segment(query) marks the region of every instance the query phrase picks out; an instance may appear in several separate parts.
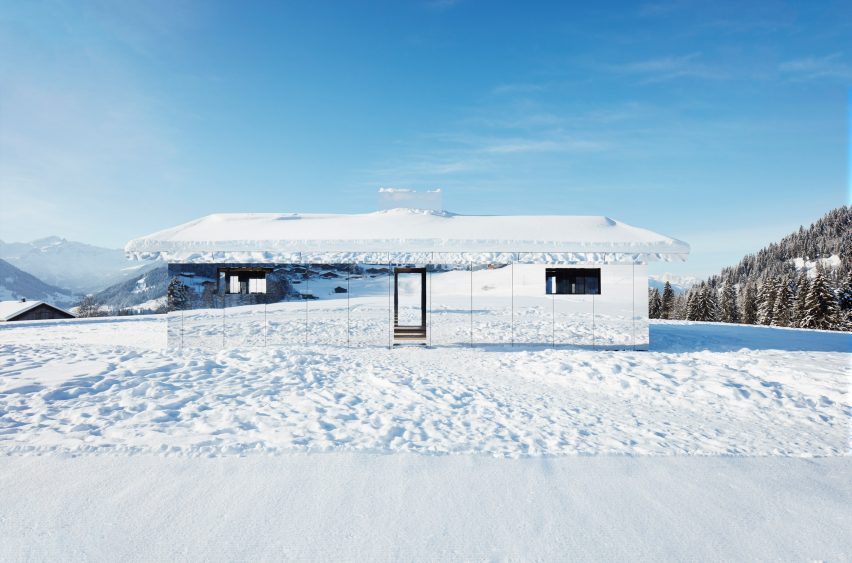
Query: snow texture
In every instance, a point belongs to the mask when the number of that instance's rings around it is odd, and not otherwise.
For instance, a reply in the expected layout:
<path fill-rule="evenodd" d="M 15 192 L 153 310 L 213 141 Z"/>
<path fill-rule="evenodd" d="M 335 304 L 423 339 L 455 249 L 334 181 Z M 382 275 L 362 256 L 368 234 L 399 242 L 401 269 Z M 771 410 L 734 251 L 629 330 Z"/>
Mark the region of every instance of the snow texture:
<path fill-rule="evenodd" d="M 797 271 L 805 271 L 808 278 L 812 279 L 816 277 L 819 268 L 823 268 L 827 270 L 838 268 L 841 264 L 840 256 L 835 254 L 825 258 L 821 258 L 814 260 L 807 260 L 800 257 L 789 260 Z"/>
<path fill-rule="evenodd" d="M 141 258 L 159 257 L 171 262 L 296 262 L 312 260 L 326 263 L 343 262 L 389 262 L 436 263 L 430 257 L 431 253 L 455 254 L 457 261 L 496 262 L 501 253 L 528 253 L 527 260 L 578 261 L 598 262 L 685 259 L 690 247 L 684 242 L 601 216 L 481 216 L 459 215 L 443 211 L 392 209 L 366 214 L 215 214 L 131 241 L 124 248 L 130 257 Z M 449 256 L 439 261 L 450 264 L 455 259 Z M 411 254 L 421 254 L 421 259 L 412 259 Z"/>
<path fill-rule="evenodd" d="M 515 347 L 424 349 L 400 349 L 299 346 L 264 349 L 240 348 L 215 353 L 192 349 L 179 354 L 165 352 L 165 318 L 146 317 L 14 323 L 0 327 L 0 451 L 7 453 L 157 453 L 173 456 L 221 456 L 324 451 L 462 453 L 511 458 L 579 454 L 658 454 L 829 456 L 849 453 L 850 408 L 849 403 L 850 345 L 852 334 L 702 323 L 660 322 L 651 325 L 652 352 L 570 350 Z"/>
<path fill-rule="evenodd" d="M 379 455 L 340 453 L 313 455 L 290 454 L 274 457 L 195 459 L 138 456 L 0 457 L 0 558 L 5 561 L 350 561 L 360 562 L 429 561 L 847 561 L 852 550 L 852 471 L 849 457 L 808 460 L 784 458 L 592 457 L 497 459 L 480 456 Z"/>
<path fill-rule="evenodd" d="M 611 352 L 512 347 L 389 350 L 319 346 L 166 353 L 165 317 L 147 316 L 11 323 L 0 327 L 0 560 L 294 561 L 818 560 L 843 561 L 852 553 L 852 465 L 849 451 L 850 334 L 689 322 L 653 322 L 651 352 Z"/>

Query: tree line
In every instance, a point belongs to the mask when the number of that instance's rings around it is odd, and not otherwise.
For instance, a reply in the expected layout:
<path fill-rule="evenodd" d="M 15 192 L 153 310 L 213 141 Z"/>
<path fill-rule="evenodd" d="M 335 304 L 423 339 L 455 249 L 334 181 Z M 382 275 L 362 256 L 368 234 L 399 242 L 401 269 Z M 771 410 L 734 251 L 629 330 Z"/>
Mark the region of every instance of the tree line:
<path fill-rule="evenodd" d="M 842 286 L 837 288 L 832 287 L 825 272 L 818 271 L 814 277 L 810 279 L 804 271 L 794 280 L 787 276 L 780 277 L 768 276 L 759 282 L 748 281 L 738 287 L 725 280 L 719 288 L 704 282 L 679 295 L 674 292 L 668 281 L 661 292 L 655 288 L 649 292 L 649 317 L 656 319 L 675 319 L 820 329 L 852 331 L 852 272 L 848 273 Z"/>
<path fill-rule="evenodd" d="M 722 272 L 677 295 L 667 281 L 661 293 L 658 289 L 649 290 L 649 318 L 676 319 L 852 331 L 852 246 L 849 239 L 852 232 L 852 205 L 833 210 L 806 229 L 802 227 L 796 232 L 754 254 L 748 255 L 735 266 L 724 268 Z M 796 267 L 808 261 L 816 263 L 809 276 L 807 267 Z"/>

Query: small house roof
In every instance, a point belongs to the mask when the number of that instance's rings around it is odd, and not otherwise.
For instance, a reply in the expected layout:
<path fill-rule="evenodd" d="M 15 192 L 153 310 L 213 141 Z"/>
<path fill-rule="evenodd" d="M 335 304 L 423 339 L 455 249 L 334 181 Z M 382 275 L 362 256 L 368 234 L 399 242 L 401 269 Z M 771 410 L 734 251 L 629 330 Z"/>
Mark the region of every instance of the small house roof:
<path fill-rule="evenodd" d="M 253 255 L 256 260 L 284 259 L 284 255 L 298 253 L 569 253 L 588 255 L 599 253 L 622 253 L 634 256 L 643 255 L 645 259 L 684 260 L 689 252 L 689 245 L 679 240 L 603 216 L 532 215 L 463 215 L 442 211 L 410 209 L 393 209 L 361 214 L 267 213 L 214 214 L 130 241 L 124 248 L 131 258 L 163 258 L 169 261 L 213 261 L 210 256 L 217 255 L 219 261 L 241 261 L 240 256 Z"/>
<path fill-rule="evenodd" d="M 73 317 L 73 314 L 63 309 L 42 301 L 32 301 L 11 300 L 7 301 L 0 301 L 0 321 L 8 321 L 42 304 Z"/>

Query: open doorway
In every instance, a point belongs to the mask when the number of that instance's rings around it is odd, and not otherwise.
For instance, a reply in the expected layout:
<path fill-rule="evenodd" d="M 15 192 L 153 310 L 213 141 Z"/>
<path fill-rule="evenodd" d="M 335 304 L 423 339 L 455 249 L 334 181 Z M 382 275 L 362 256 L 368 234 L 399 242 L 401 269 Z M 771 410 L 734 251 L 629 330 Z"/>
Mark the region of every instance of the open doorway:
<path fill-rule="evenodd" d="M 393 323 L 393 339 L 394 345 L 410 343 L 426 345 L 427 341 L 427 327 L 426 268 L 399 267 L 394 269 L 394 300 Z"/>

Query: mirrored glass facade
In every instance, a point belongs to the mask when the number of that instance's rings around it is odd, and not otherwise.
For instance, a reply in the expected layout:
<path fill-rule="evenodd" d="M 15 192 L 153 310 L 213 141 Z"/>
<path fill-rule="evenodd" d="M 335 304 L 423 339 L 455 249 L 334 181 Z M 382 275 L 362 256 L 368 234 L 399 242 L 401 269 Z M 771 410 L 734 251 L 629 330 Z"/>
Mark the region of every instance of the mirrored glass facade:
<path fill-rule="evenodd" d="M 300 263 L 272 264 L 170 264 L 168 339 L 170 347 L 212 349 L 303 345 L 385 347 L 415 343 L 433 346 L 507 346 L 621 349 L 648 349 L 647 265 L 641 263 L 595 264 L 541 264 L 524 262 L 523 255 L 490 263 L 452 259 L 433 252 L 423 261 L 402 263 L 389 260 L 347 264 Z"/>

